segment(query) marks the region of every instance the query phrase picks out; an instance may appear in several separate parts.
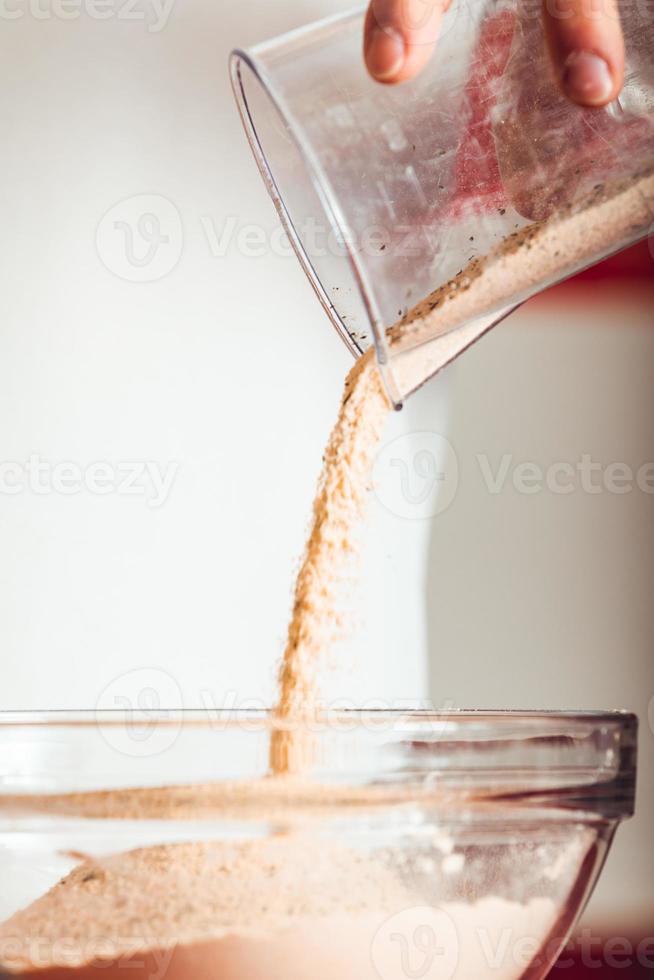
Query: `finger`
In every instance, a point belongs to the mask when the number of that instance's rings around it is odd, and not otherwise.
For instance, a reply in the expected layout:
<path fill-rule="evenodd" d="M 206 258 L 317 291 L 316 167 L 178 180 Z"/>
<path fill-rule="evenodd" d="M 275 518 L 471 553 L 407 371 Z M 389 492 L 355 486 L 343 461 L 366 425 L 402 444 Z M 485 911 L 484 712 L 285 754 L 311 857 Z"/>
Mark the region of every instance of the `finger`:
<path fill-rule="evenodd" d="M 548 44 L 561 87 L 570 100 L 582 106 L 593 107 L 605 106 L 618 96 L 623 85 L 625 53 L 617 0 L 544 0 L 545 26 Z"/>
<path fill-rule="evenodd" d="M 391 84 L 410 79 L 420 72 L 431 56 L 437 41 L 443 14 L 449 5 L 450 0 L 371 0 L 365 21 L 364 54 L 367 67 L 372 77 L 381 82 Z"/>

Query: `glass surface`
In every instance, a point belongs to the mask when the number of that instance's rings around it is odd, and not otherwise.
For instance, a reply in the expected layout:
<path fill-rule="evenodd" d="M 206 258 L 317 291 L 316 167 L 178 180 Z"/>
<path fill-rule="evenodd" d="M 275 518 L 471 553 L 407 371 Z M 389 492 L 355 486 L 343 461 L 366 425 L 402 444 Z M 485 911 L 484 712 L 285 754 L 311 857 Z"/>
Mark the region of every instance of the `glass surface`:
<path fill-rule="evenodd" d="M 0 715 L 0 973 L 52 980 L 125 976 L 157 978 L 290 978 L 294 980 L 405 980 L 416 975 L 442 980 L 542 978 L 547 974 L 593 887 L 618 822 L 633 813 L 637 719 L 622 713 L 348 713 L 328 715 L 293 734 L 311 745 L 312 766 L 303 779 L 267 776 L 272 719 L 266 713 L 160 712 Z"/>
<path fill-rule="evenodd" d="M 540 6 L 516 0 L 454 0 L 445 18 L 438 52 L 421 76 L 400 86 L 381 86 L 368 77 L 362 59 L 363 10 L 330 19 L 232 56 L 231 73 L 237 101 L 257 161 L 300 259 L 330 317 L 354 354 L 374 343 L 389 392 L 396 404 L 424 380 L 431 364 L 457 356 L 473 340 L 532 294 L 647 235 L 654 217 L 654 182 L 619 220 L 607 205 L 592 226 L 565 238 L 574 248 L 554 262 L 544 261 L 520 282 L 509 274 L 501 292 L 492 291 L 474 311 L 453 312 L 447 320 L 390 342 L 386 332 L 426 297 L 461 274 L 468 281 L 470 265 L 537 221 L 575 214 L 629 186 L 638 177 L 651 176 L 654 165 L 654 17 L 651 4 L 621 4 L 627 54 L 626 84 L 619 100 L 602 110 L 573 107 L 558 90 L 545 48 Z M 414 348 L 438 343 L 441 334 L 452 334 L 445 352 L 435 345 L 427 360 L 410 355 Z"/>

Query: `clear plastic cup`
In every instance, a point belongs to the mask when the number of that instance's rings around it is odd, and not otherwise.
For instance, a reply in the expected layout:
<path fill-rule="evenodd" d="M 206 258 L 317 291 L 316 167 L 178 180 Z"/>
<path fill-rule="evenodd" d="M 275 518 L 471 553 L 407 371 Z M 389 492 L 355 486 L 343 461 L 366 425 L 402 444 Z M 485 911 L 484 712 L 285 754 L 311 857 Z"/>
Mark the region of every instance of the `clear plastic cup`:
<path fill-rule="evenodd" d="M 619 822 L 633 812 L 636 765 L 636 718 L 625 713 L 467 712 L 350 712 L 329 714 L 294 734 L 310 736 L 313 762 L 301 779 L 268 775 L 269 740 L 279 722 L 267 713 L 134 711 L 0 715 L 0 976 L 5 980 L 119 980 L 127 974 L 135 980 L 268 980 L 404 980 L 418 975 L 433 980 L 540 980 L 548 974 L 594 886 Z"/>
<path fill-rule="evenodd" d="M 378 85 L 367 75 L 362 58 L 363 10 L 335 17 L 231 56 L 231 77 L 244 125 L 263 176 L 299 258 L 333 324 L 356 356 L 374 342 L 388 391 L 396 403 L 529 296 L 647 235 L 654 218 L 654 12 L 648 0 L 629 0 L 621 6 L 627 51 L 626 83 L 620 99 L 605 109 L 584 109 L 571 105 L 558 90 L 545 48 L 540 0 L 454 0 L 444 20 L 438 51 L 420 77 L 396 87 Z M 515 251 L 519 235 L 521 256 L 532 249 L 531 261 L 506 261 Z M 489 254 L 495 273 L 476 282 Z M 388 332 L 401 320 L 404 329 Z"/>

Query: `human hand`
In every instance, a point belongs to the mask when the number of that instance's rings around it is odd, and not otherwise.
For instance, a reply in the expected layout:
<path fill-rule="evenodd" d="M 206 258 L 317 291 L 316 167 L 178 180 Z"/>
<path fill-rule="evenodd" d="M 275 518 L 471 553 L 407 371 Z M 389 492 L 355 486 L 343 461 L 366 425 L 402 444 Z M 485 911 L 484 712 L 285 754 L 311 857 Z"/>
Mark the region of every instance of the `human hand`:
<path fill-rule="evenodd" d="M 616 0 L 542 0 L 545 35 L 554 70 L 562 90 L 571 101 L 581 106 L 600 107 L 607 105 L 619 95 L 624 79 L 624 43 Z M 405 81 L 415 76 L 425 67 L 435 48 L 442 18 L 452 0 L 371 0 L 365 21 L 364 53 L 368 72 L 379 82 L 393 84 Z"/>

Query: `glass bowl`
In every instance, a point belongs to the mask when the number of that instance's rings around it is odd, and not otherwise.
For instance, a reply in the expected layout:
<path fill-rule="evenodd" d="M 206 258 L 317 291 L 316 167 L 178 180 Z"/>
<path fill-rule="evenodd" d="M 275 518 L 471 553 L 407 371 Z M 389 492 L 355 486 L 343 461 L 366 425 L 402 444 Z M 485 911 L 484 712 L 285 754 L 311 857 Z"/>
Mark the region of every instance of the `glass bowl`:
<path fill-rule="evenodd" d="M 0 976 L 48 980 L 227 980 L 374 980 L 461 980 L 542 978 L 554 963 L 593 888 L 619 821 L 633 812 L 637 720 L 625 713 L 410 712 L 348 712 L 328 714 L 290 737 L 308 746 L 303 777 L 268 776 L 270 739 L 276 723 L 266 712 L 130 712 L 0 714 Z"/>

